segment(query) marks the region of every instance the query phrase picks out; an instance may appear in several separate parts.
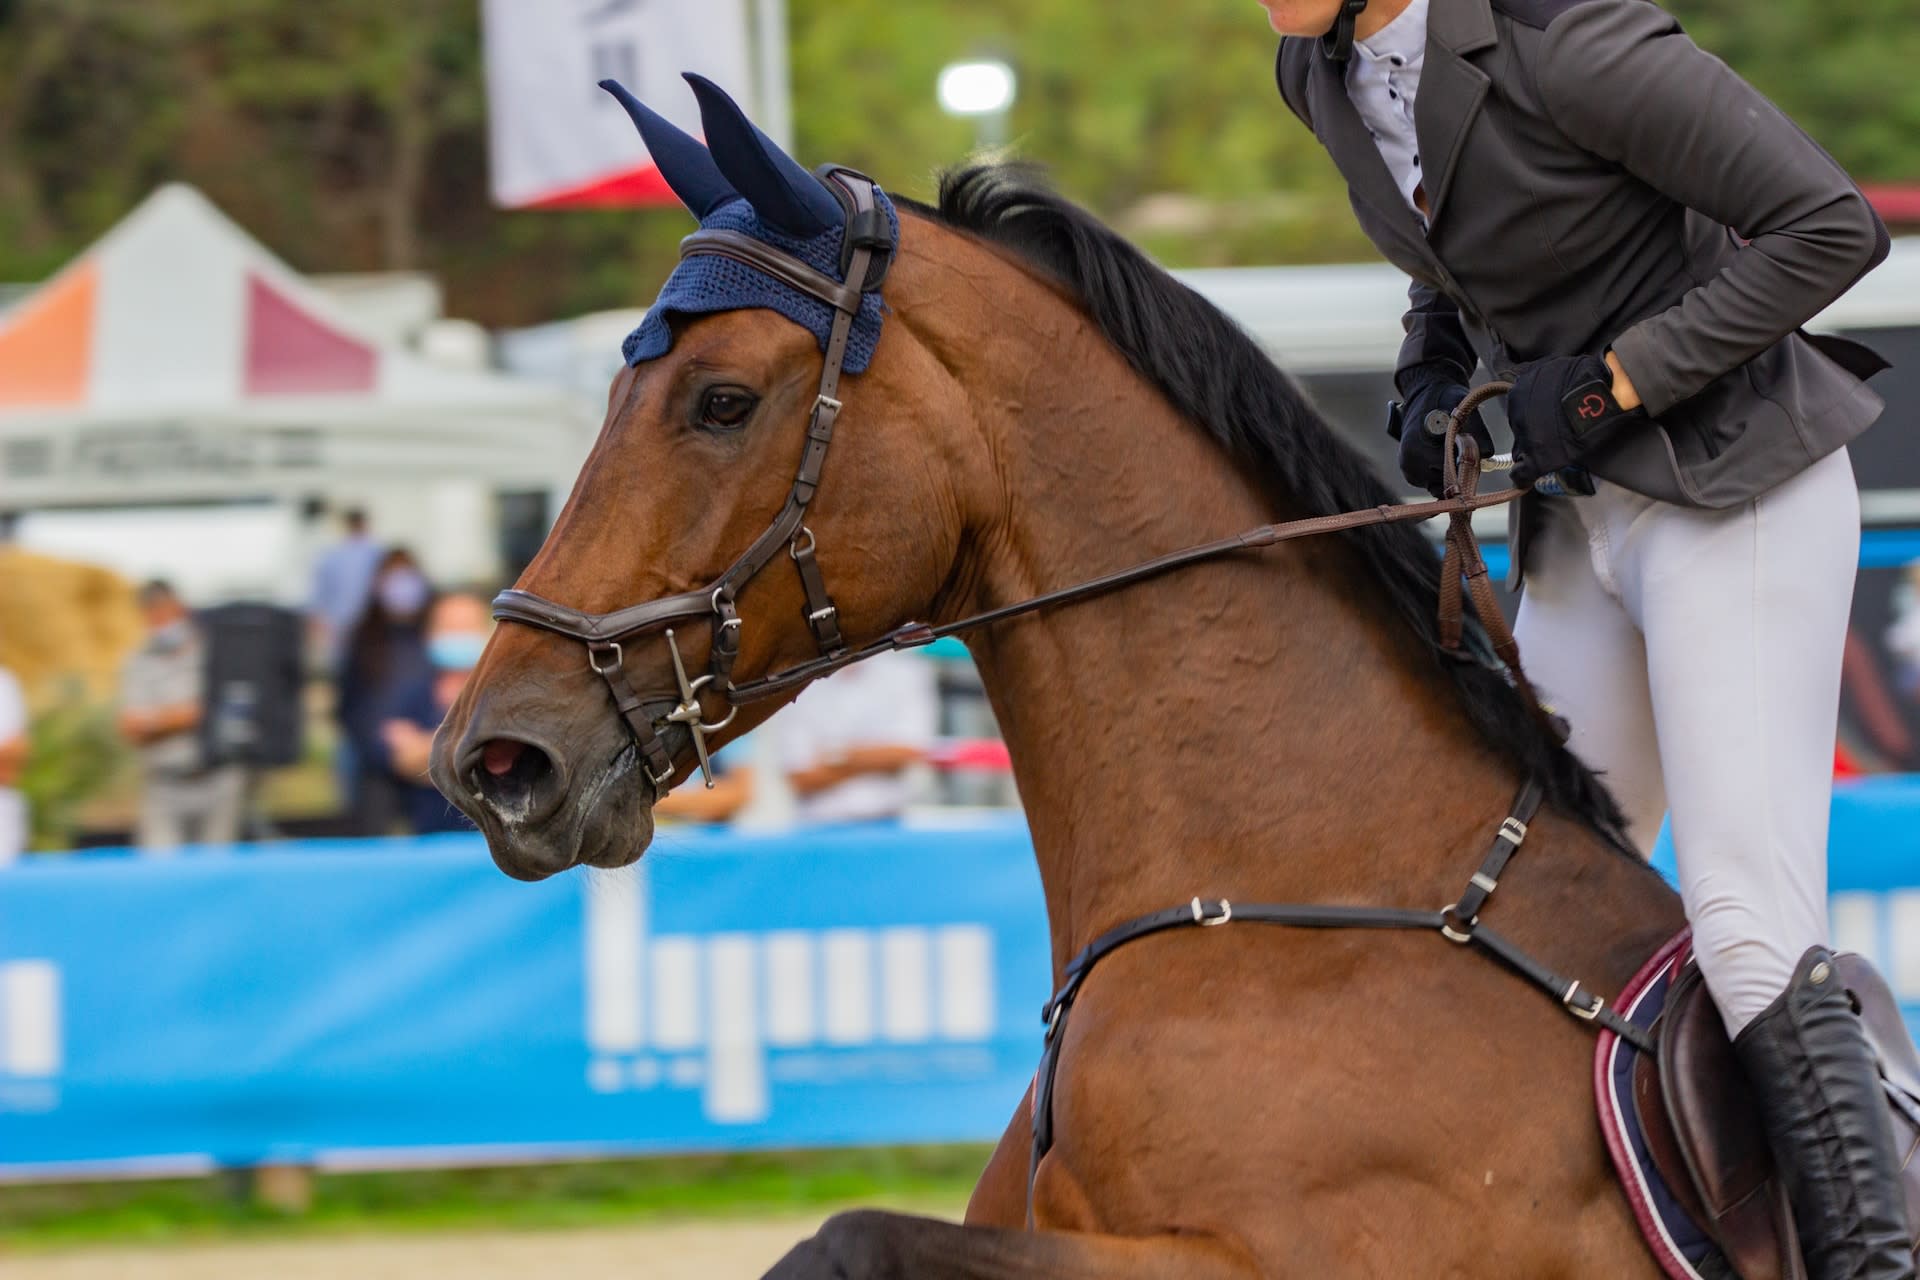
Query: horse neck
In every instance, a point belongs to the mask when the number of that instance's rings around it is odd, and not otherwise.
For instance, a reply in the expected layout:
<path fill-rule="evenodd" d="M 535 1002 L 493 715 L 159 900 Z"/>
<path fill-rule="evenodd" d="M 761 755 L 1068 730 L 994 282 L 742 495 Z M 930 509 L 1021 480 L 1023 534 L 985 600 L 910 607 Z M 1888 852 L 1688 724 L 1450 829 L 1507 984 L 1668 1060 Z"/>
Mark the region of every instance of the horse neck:
<path fill-rule="evenodd" d="M 1039 613 L 979 633 L 970 644 L 1010 751 L 1046 890 L 1056 968 L 1100 931 L 1134 915 L 1201 897 L 1439 904 L 1449 899 L 1511 797 L 1516 779 L 1465 723 L 1433 662 L 1366 581 L 1359 559 L 1332 539 L 1316 539 L 1187 569 L 1086 602 Z M 1020 599 L 1290 514 L 1138 375 L 1073 306 L 1002 263 L 1009 277 L 985 295 L 1017 299 L 983 329 L 933 344 L 964 355 L 971 399 L 996 469 L 997 509 L 976 526 L 947 615 Z M 965 319 L 943 308 L 935 327 Z"/>

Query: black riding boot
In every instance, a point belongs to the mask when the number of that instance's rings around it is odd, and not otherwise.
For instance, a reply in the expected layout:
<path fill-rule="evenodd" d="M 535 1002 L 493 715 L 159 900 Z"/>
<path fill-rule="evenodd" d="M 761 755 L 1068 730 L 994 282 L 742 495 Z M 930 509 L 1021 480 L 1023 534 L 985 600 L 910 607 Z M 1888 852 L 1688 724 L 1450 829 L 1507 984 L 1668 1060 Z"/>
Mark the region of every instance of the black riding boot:
<path fill-rule="evenodd" d="M 1811 1280 L 1915 1280 L 1914 1262 L 1890 1121 L 1877 1066 L 1861 1022 L 1825 948 L 1815 947 L 1803 955 L 1789 988 L 1738 1035 L 1734 1047 L 1760 1099 L 1772 1148 L 1791 1201 Z"/>

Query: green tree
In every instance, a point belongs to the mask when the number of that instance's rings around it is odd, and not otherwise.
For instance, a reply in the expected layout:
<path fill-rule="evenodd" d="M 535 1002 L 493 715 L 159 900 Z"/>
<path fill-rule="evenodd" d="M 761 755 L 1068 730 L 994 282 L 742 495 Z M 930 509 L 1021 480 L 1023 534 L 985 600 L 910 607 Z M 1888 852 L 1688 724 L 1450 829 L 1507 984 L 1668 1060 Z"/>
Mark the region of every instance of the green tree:
<path fill-rule="evenodd" d="M 1703 46 L 1719 54 L 1794 117 L 1862 182 L 1920 182 L 1920 75 L 1920 11 L 1911 0 L 1851 0 L 1843 6 L 1799 0 L 1676 0 L 1668 5 Z"/>
<path fill-rule="evenodd" d="M 487 196 L 485 110 L 477 0 L 331 0 L 322 6 L 275 0 L 0 0 L 0 279 L 37 280 L 79 250 L 164 179 L 191 181 L 302 270 L 428 269 L 445 281 L 453 311 L 492 324 L 522 324 L 647 299 L 670 266 L 687 218 L 677 210 L 506 213 Z M 1009 60 L 1021 78 L 1010 149 L 1049 167 L 1061 187 L 1175 265 L 1367 258 L 1331 163 L 1280 102 L 1272 84 L 1273 40 L 1249 0 L 1193 0 L 1157 5 L 1065 0 L 790 0 L 791 56 L 799 156 L 857 164 L 908 196 L 929 197 L 938 171 L 967 155 L 972 127 L 941 114 L 932 94 L 939 67 L 953 58 L 989 53 Z M 1695 34 L 1774 97 L 1862 180 L 1920 180 L 1920 21 L 1910 0 L 1856 0 L 1842 11 L 1816 0 L 1672 0 Z"/>
<path fill-rule="evenodd" d="M 25 796 L 32 825 L 28 847 L 41 850 L 63 850 L 72 848 L 82 806 L 113 783 L 130 761 L 129 752 L 115 731 L 112 707 L 87 701 L 84 692 L 75 688 L 35 717 L 29 729 L 30 752 L 19 786 Z"/>

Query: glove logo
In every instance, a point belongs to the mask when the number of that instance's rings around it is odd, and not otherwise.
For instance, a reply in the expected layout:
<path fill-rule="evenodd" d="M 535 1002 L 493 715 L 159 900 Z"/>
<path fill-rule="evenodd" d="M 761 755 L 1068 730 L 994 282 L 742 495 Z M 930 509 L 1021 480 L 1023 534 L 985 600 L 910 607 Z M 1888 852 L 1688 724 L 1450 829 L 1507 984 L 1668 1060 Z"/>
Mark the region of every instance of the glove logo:
<path fill-rule="evenodd" d="M 1576 411 L 1580 417 L 1587 419 L 1598 419 L 1604 415 L 1607 407 L 1606 400 L 1599 394 L 1589 392 L 1578 403 Z"/>

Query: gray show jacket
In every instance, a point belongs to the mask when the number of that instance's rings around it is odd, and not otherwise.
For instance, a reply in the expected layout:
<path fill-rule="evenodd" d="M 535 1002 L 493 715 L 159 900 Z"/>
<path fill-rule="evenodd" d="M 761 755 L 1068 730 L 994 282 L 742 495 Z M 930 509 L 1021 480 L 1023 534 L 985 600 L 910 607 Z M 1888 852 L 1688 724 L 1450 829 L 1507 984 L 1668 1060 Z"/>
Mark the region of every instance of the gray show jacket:
<path fill-rule="evenodd" d="M 1887 255 L 1888 233 L 1848 175 L 1804 132 L 1721 61 L 1694 45 L 1671 16 L 1645 0 L 1430 0 L 1426 55 L 1414 111 L 1430 229 L 1406 203 L 1346 92 L 1344 66 L 1326 58 L 1317 39 L 1283 39 L 1276 74 L 1286 104 L 1314 131 L 1345 177 L 1360 226 L 1384 255 L 1413 278 L 1398 369 L 1436 359 L 1510 378 L 1517 363 L 1557 355 L 1616 353 L 1655 421 L 1587 460 L 1593 473 L 1661 501 L 1699 507 L 1730 507 L 1774 487 L 1859 434 L 1878 417 L 1883 403 L 1861 380 L 1886 366 L 1870 349 L 1832 337 L 1809 338 L 1799 328 Z"/>

